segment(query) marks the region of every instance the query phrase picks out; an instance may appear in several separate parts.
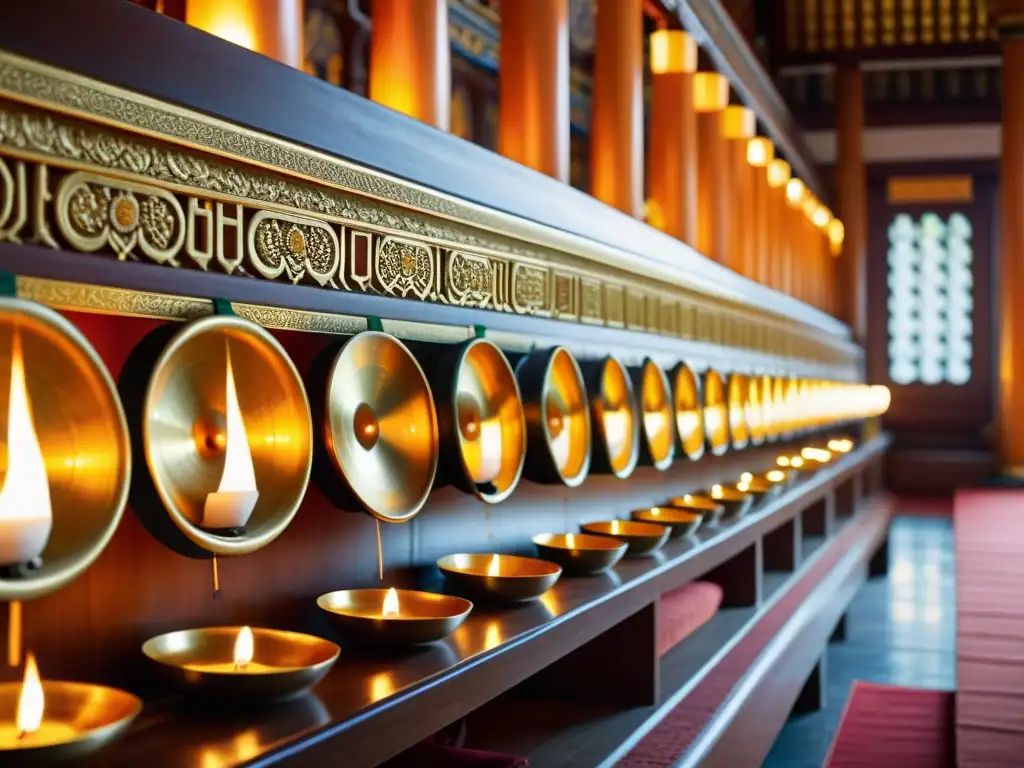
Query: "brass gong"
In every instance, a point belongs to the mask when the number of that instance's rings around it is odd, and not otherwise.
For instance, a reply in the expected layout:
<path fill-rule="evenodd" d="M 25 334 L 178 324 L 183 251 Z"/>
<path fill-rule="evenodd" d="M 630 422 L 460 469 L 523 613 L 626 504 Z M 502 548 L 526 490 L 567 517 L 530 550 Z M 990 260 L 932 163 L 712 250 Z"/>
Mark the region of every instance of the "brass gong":
<path fill-rule="evenodd" d="M 728 377 L 727 390 L 727 408 L 731 446 L 735 449 L 745 448 L 749 442 L 749 429 L 747 421 L 747 408 L 749 400 L 749 379 L 745 374 L 733 373 Z"/>
<path fill-rule="evenodd" d="M 586 363 L 582 368 L 589 398 L 593 426 L 592 441 L 594 449 L 593 472 L 610 473 L 620 478 L 627 478 L 636 467 L 640 453 L 640 425 L 639 413 L 631 381 L 623 365 L 611 355 L 600 360 Z"/>
<path fill-rule="evenodd" d="M 730 443 L 729 430 L 729 423 L 726 398 L 726 389 L 721 375 L 713 369 L 708 369 L 703 376 L 703 393 L 704 397 L 703 414 L 707 445 L 713 455 L 720 456 L 727 452 Z"/>
<path fill-rule="evenodd" d="M 696 461 L 704 455 L 705 447 L 705 430 L 703 412 L 703 404 L 700 379 L 687 364 L 680 362 L 671 373 L 672 382 L 673 402 L 677 433 L 681 450 L 690 460 Z"/>
<path fill-rule="evenodd" d="M 279 536 L 295 515 L 308 487 L 312 457 L 312 428 L 309 404 L 298 371 L 278 341 L 266 330 L 252 322 L 233 315 L 215 315 L 189 322 L 172 336 L 156 360 L 145 395 L 142 414 L 143 444 L 154 486 L 176 528 L 191 542 L 205 552 L 220 555 L 244 555 L 262 548 Z M 249 489 L 253 480 L 257 497 L 247 522 L 231 532 L 208 522 L 209 503 L 241 466 L 247 468 L 235 487 Z M 241 425 L 232 430 L 236 413 L 241 415 Z"/>
<path fill-rule="evenodd" d="M 55 591 L 80 575 L 96 560 L 116 531 L 127 500 L 131 469 L 131 456 L 126 419 L 113 382 L 101 358 L 79 330 L 58 313 L 35 302 L 6 297 L 0 298 L 0 467 L 4 468 L 0 496 L 0 517 L 5 518 L 5 550 L 42 558 L 18 573 L 20 555 L 5 557 L 5 572 L 0 578 L 0 601 L 28 600 Z"/>
<path fill-rule="evenodd" d="M 676 434 L 673 412 L 671 391 L 666 373 L 652 360 L 648 357 L 640 368 L 631 369 L 630 373 L 633 386 L 638 395 L 641 413 L 640 463 L 664 470 L 670 466 L 674 457 Z"/>
<path fill-rule="evenodd" d="M 588 474 L 591 462 L 591 424 L 588 400 L 580 367 L 570 352 L 561 346 L 517 357 L 514 367 L 524 406 L 527 429 L 526 475 L 533 481 L 545 483 L 562 483 L 569 487 L 579 486 Z"/>
<path fill-rule="evenodd" d="M 763 429 L 765 440 L 772 443 L 778 439 L 776 420 L 776 414 L 774 398 L 774 380 L 772 376 L 765 375 L 760 377 L 761 395 L 761 405 Z"/>
<path fill-rule="evenodd" d="M 762 376 L 752 375 L 747 378 L 747 391 L 746 418 L 750 443 L 751 445 L 758 446 L 764 443 L 765 437 L 764 417 Z"/>
<path fill-rule="evenodd" d="M 383 332 L 367 331 L 356 335 L 343 344 L 333 359 L 327 375 L 324 423 L 320 425 L 330 461 L 357 501 L 373 516 L 385 522 L 404 522 L 417 514 L 428 498 L 438 466 L 438 427 L 432 393 L 423 371 L 413 354 L 400 340 Z"/>
<path fill-rule="evenodd" d="M 467 341 L 447 350 L 437 345 L 427 345 L 419 357 L 425 368 L 437 403 L 441 441 L 445 447 L 441 454 L 441 464 L 448 479 L 461 489 L 491 503 L 496 503 L 508 497 L 517 485 L 522 473 L 526 451 L 526 426 L 523 406 L 514 372 L 502 351 L 491 342 L 480 338 Z"/>

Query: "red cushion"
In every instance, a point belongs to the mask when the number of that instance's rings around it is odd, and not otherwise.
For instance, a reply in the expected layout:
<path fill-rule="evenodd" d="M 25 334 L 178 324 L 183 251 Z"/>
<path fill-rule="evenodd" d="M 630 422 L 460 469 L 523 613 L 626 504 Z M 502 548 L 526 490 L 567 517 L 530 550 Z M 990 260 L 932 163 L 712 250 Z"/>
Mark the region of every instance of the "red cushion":
<path fill-rule="evenodd" d="M 841 723 L 826 762 L 826 768 L 947 768 L 954 765 L 953 692 L 905 688 L 857 681 L 853 685 Z"/>
<path fill-rule="evenodd" d="M 721 605 L 723 594 L 721 586 L 710 582 L 694 582 L 663 594 L 659 599 L 658 612 L 658 655 L 663 655 L 714 616 Z"/>

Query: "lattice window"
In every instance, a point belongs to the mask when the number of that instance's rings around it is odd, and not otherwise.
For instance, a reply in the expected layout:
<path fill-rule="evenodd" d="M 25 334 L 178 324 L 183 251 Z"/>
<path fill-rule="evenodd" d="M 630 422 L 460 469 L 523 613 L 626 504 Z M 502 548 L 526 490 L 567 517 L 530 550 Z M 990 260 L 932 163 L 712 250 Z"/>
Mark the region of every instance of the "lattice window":
<path fill-rule="evenodd" d="M 889 376 L 894 383 L 902 385 L 914 383 L 964 385 L 971 377 L 973 322 L 972 226 L 966 216 L 958 212 L 945 219 L 934 213 L 926 213 L 916 220 L 906 212 L 896 215 L 888 228 L 888 296 Z"/>

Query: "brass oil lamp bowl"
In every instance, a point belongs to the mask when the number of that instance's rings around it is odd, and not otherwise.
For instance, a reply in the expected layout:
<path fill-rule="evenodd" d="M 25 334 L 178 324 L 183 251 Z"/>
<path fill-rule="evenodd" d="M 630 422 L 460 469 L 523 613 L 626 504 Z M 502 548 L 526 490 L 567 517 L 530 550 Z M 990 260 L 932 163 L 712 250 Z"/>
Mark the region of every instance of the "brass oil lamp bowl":
<path fill-rule="evenodd" d="M 670 529 L 670 538 L 681 538 L 695 534 L 702 523 L 704 516 L 700 513 L 669 506 L 638 509 L 631 512 L 631 518 L 636 521 L 654 523 L 666 526 Z"/>
<path fill-rule="evenodd" d="M 579 533 L 557 534 L 546 533 L 535 536 L 533 542 L 542 558 L 560 566 L 567 575 L 595 575 L 613 568 L 623 557 L 628 547 L 627 543 L 609 537 Z"/>
<path fill-rule="evenodd" d="M 844 437 L 830 439 L 827 443 L 826 448 L 835 454 L 843 455 L 850 452 L 854 449 L 855 445 L 854 440 Z"/>
<path fill-rule="evenodd" d="M 826 448 L 814 446 L 808 446 L 801 449 L 800 456 L 803 460 L 803 470 L 812 473 L 830 464 L 836 458 L 836 454 Z"/>
<path fill-rule="evenodd" d="M 459 488 L 489 503 L 496 503 L 508 497 L 517 485 L 523 470 L 526 452 L 526 420 L 515 375 L 503 352 L 491 342 L 478 338 L 459 344 L 448 350 L 439 350 L 437 345 L 424 346 L 418 357 L 426 372 L 437 404 L 441 446 L 440 457 L 444 477 Z"/>
<path fill-rule="evenodd" d="M 323 594 L 317 600 L 317 604 L 327 615 L 333 625 L 343 637 L 358 645 L 400 648 L 437 642 L 447 637 L 461 625 L 473 608 L 473 603 L 463 598 L 420 591 L 391 589 L 342 590 Z"/>
<path fill-rule="evenodd" d="M 599 361 L 586 363 L 583 367 L 584 378 L 589 396 L 593 429 L 593 472 L 614 474 L 617 478 L 627 478 L 632 474 L 638 462 L 640 454 L 640 416 L 631 381 L 623 365 L 615 358 L 609 356 Z"/>
<path fill-rule="evenodd" d="M 124 734 L 143 707 L 141 699 L 123 691 L 98 685 L 72 682 L 54 682 L 41 680 L 34 657 L 30 653 L 26 659 L 24 678 L 21 682 L 0 684 L 0 765 L 46 765 L 54 763 L 76 763 L 90 759 Z"/>
<path fill-rule="evenodd" d="M 84 336 L 61 315 L 33 301 L 0 297 L 0 461 L 4 471 L 0 494 L 0 601 L 28 600 L 53 592 L 82 574 L 97 558 L 114 535 L 127 502 L 132 462 L 126 419 L 113 382 L 103 362 Z"/>
<path fill-rule="evenodd" d="M 681 453 L 693 462 L 704 456 L 705 446 L 705 431 L 702 393 L 700 380 L 686 363 L 679 363 L 671 374 L 673 405 L 677 436 Z"/>
<path fill-rule="evenodd" d="M 514 368 L 524 407 L 527 429 L 527 447 L 524 471 L 531 480 L 542 483 L 561 483 L 568 487 L 578 487 L 588 474 L 591 464 L 591 426 L 589 404 L 581 370 L 573 355 L 562 346 L 515 357 Z"/>
<path fill-rule="evenodd" d="M 165 328 L 150 336 L 137 348 L 130 363 L 132 374 L 121 376 L 126 400 L 136 371 L 144 370 L 151 354 L 155 354 L 141 410 L 142 443 L 151 481 L 167 517 L 159 520 L 156 506 L 141 500 L 133 506 L 151 532 L 176 551 L 190 556 L 243 555 L 257 550 L 279 537 L 294 516 L 308 488 L 313 450 L 310 410 L 301 378 L 286 353 L 274 337 L 257 324 L 233 315 L 216 315 L 190 322 L 179 329 Z"/>
<path fill-rule="evenodd" d="M 583 533 L 609 537 L 624 542 L 628 545 L 626 555 L 630 557 L 647 555 L 652 554 L 662 547 L 669 537 L 670 530 L 667 526 L 648 522 L 613 520 L 586 523 L 580 526 Z"/>
<path fill-rule="evenodd" d="M 725 514 L 725 508 L 723 504 L 707 495 L 697 494 L 683 494 L 683 495 L 670 498 L 664 506 L 668 506 L 677 509 L 702 515 L 702 525 L 712 526 L 720 523 Z"/>
<path fill-rule="evenodd" d="M 563 569 L 553 562 L 534 558 L 511 555 L 489 554 L 455 554 L 444 557 L 437 561 L 437 565 L 447 581 L 459 592 L 484 600 L 507 603 L 517 603 L 537 599 L 557 582 Z"/>
<path fill-rule="evenodd" d="M 781 482 L 773 482 L 764 477 L 756 477 L 750 472 L 742 474 L 736 488 L 741 492 L 748 493 L 754 497 L 754 506 L 758 506 L 782 493 L 784 486 Z"/>
<path fill-rule="evenodd" d="M 749 392 L 750 388 L 748 376 L 738 373 L 733 373 L 729 376 L 726 389 L 727 399 L 727 408 L 731 448 L 738 450 L 746 448 L 750 441 L 750 435 L 748 423 Z"/>
<path fill-rule="evenodd" d="M 736 487 L 732 487 L 716 484 L 710 490 L 707 495 L 721 504 L 726 509 L 722 520 L 729 521 L 737 520 L 751 510 L 754 502 L 754 496 L 748 491 L 741 490 Z"/>
<path fill-rule="evenodd" d="M 641 434 L 639 463 L 646 466 L 653 466 L 657 469 L 664 470 L 670 466 L 675 455 L 676 432 L 672 394 L 668 379 L 664 371 L 650 358 L 644 360 L 642 367 L 630 371 L 633 388 L 638 397 L 641 414 Z"/>
<path fill-rule="evenodd" d="M 432 392 L 421 366 L 407 346 L 391 335 L 374 330 L 356 334 L 339 346 L 329 347 L 315 361 L 310 376 L 318 427 L 328 466 L 320 465 L 318 479 L 328 497 L 339 507 L 350 509 L 356 504 L 383 522 L 405 522 L 420 512 L 432 488 L 438 465 L 438 428 Z"/>
<path fill-rule="evenodd" d="M 713 369 L 708 369 L 703 375 L 703 416 L 706 442 L 708 448 L 713 455 L 718 456 L 725 454 L 728 450 L 730 445 L 729 424 L 729 416 L 726 398 L 726 389 L 721 375 Z"/>
<path fill-rule="evenodd" d="M 162 674 L 186 694 L 245 704 L 262 704 L 283 701 L 303 694 L 323 678 L 339 656 L 340 650 L 335 643 L 311 635 L 271 629 L 230 626 L 223 626 L 176 631 L 152 638 L 142 645 L 142 652 L 157 665 Z"/>

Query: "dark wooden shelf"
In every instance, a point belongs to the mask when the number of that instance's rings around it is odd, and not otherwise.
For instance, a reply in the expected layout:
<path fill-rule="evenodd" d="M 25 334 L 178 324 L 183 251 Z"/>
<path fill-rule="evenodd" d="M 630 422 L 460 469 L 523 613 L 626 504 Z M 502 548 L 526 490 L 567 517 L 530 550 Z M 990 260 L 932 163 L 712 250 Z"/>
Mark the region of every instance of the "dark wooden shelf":
<path fill-rule="evenodd" d="M 612 573 L 596 578 L 564 578 L 541 602 L 510 610 L 477 610 L 448 641 L 404 656 L 369 658 L 348 650 L 311 697 L 277 710 L 242 713 L 237 717 L 198 712 L 172 700 L 150 707 L 124 741 L 104 756 L 103 766 L 185 766 L 199 763 L 201 755 L 213 752 L 247 765 L 268 765 L 288 759 L 298 764 L 323 765 L 343 748 L 348 766 L 376 765 L 471 712 L 648 607 L 665 591 L 687 583 L 751 550 L 765 533 L 793 518 L 879 458 L 889 443 L 887 435 L 873 439 L 742 520 L 687 541 L 672 542 L 656 557 L 624 561 Z"/>

